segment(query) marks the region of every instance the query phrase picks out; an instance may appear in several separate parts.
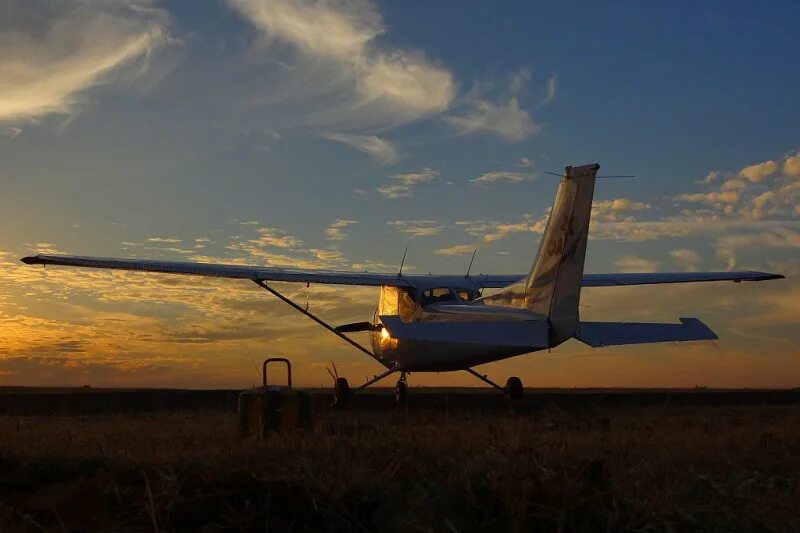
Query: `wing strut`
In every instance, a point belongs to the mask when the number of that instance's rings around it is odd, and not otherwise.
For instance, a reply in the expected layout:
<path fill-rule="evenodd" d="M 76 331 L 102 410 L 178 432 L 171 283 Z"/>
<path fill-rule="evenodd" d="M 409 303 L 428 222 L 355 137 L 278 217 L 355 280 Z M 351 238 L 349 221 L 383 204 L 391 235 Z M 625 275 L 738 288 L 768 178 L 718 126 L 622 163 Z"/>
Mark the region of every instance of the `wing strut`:
<path fill-rule="evenodd" d="M 377 359 L 373 353 L 363 346 L 337 330 L 333 327 L 312 313 L 295 303 L 290 299 L 286 297 L 268 285 L 266 281 L 260 280 L 254 280 L 255 283 L 269 292 L 301 313 L 307 316 L 320 325 L 366 354 L 372 358 Z"/>

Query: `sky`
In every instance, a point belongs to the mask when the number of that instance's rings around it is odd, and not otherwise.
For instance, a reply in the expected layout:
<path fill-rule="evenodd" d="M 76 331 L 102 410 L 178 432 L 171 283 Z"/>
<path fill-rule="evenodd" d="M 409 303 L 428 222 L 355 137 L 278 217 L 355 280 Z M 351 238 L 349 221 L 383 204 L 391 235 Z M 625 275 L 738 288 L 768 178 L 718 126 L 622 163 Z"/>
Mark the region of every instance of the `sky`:
<path fill-rule="evenodd" d="M 800 62 L 795 29 L 800 10 L 797 2 L 566 2 L 226 0 L 1 0 L 0 14 L 0 385 L 66 385 L 236 388 L 256 384 L 261 359 L 271 355 L 291 357 L 299 386 L 329 385 L 330 361 L 354 384 L 382 370 L 377 364 L 247 281 L 25 266 L 18 258 L 36 252 L 395 272 L 407 246 L 406 273 L 463 273 L 475 249 L 473 272 L 523 274 L 531 267 L 551 201 L 564 166 L 598 162 L 602 173 L 637 176 L 597 181 L 586 272 L 630 272 L 753 269 L 785 274 L 786 280 L 757 283 L 585 289 L 580 310 L 584 320 L 676 321 L 678 317 L 698 317 L 719 333 L 720 341 L 592 349 L 572 340 L 557 348 L 480 367 L 497 382 L 515 374 L 531 387 L 794 387 L 800 385 Z M 281 286 L 294 299 L 333 324 L 369 320 L 377 302 L 378 288 Z M 410 385 L 481 385 L 464 372 L 411 375 Z"/>

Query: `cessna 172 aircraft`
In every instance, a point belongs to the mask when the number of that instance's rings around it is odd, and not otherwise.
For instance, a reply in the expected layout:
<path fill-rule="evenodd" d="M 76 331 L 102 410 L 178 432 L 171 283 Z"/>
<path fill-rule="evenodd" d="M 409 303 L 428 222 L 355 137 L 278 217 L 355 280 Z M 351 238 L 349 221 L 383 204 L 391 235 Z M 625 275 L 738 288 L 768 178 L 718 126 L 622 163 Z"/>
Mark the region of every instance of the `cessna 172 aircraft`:
<path fill-rule="evenodd" d="M 346 378 L 336 376 L 336 399 L 343 402 L 351 393 L 365 388 L 393 373 L 400 375 L 395 391 L 398 402 L 405 403 L 407 391 L 406 372 L 466 371 L 513 398 L 521 397 L 523 390 L 520 378 L 510 376 L 504 388 L 474 370 L 473 366 L 532 352 L 553 348 L 573 337 L 593 347 L 647 343 L 718 339 L 713 331 L 696 318 L 682 318 L 675 324 L 581 321 L 579 315 L 581 287 L 598 287 L 710 281 L 759 281 L 784 278 L 780 275 L 761 272 L 702 272 L 583 274 L 594 188 L 599 164 L 565 167 L 537 255 L 528 275 L 415 275 L 397 274 L 278 268 L 251 266 L 38 254 L 21 259 L 25 264 L 101 268 L 249 279 L 384 365 L 388 369 L 355 389 L 349 388 Z M 371 286 L 381 287 L 378 305 L 371 321 L 332 327 L 267 284 L 272 281 Z M 363 347 L 344 333 L 370 331 L 372 350 Z M 482 295 L 481 290 L 501 289 L 493 294 Z"/>

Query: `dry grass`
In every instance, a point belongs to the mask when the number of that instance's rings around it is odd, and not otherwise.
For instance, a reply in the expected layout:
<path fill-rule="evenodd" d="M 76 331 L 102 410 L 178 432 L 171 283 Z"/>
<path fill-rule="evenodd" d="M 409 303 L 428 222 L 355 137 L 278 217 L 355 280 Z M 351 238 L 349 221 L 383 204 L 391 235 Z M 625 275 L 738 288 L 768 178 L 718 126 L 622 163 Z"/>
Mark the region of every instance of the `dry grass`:
<path fill-rule="evenodd" d="M 779 407 L 660 407 L 570 411 L 549 408 L 528 414 L 419 411 L 404 413 L 331 413 L 319 416 L 313 432 L 277 435 L 264 442 L 237 439 L 235 415 L 216 412 L 197 412 L 124 415 L 0 417 L 0 531 L 37 530 L 320 530 L 443 531 L 534 530 L 800 530 L 800 406 Z"/>

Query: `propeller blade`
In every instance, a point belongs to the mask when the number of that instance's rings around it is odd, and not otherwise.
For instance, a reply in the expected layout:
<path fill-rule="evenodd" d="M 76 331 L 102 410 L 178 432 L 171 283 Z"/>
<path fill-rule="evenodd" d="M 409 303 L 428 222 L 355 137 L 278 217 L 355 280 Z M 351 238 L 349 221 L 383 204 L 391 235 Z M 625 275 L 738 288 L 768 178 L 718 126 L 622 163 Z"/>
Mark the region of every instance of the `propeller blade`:
<path fill-rule="evenodd" d="M 370 322 L 359 322 L 341 325 L 334 328 L 336 332 L 343 333 L 352 332 L 375 331 L 375 326 Z"/>

